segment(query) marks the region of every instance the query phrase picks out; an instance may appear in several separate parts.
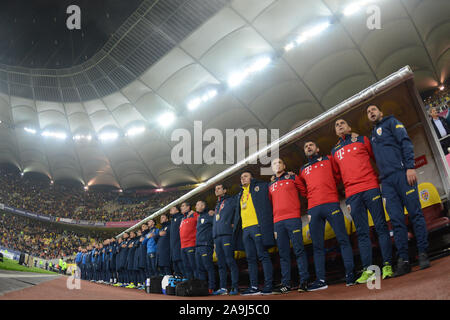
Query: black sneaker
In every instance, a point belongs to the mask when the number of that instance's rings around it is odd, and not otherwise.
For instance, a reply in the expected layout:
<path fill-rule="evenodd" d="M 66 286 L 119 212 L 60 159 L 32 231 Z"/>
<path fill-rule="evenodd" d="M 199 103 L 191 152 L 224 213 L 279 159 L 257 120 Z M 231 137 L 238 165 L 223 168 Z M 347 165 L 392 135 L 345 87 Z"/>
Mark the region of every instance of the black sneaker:
<path fill-rule="evenodd" d="M 430 267 L 430 262 L 428 256 L 424 251 L 423 253 L 419 253 L 418 260 L 419 258 L 419 265 L 421 270 L 425 269 L 429 267 Z"/>
<path fill-rule="evenodd" d="M 291 290 L 291 288 L 287 286 L 283 285 L 281 285 L 277 286 L 277 287 L 273 289 L 272 293 L 275 294 L 286 294 L 290 292 Z"/>
<path fill-rule="evenodd" d="M 411 267 L 409 263 L 409 261 L 405 261 L 401 258 L 399 258 L 397 262 L 397 266 L 396 270 L 394 274 L 394 277 L 398 277 L 406 274 L 411 272 Z"/>
<path fill-rule="evenodd" d="M 298 287 L 298 292 L 307 292 L 308 290 L 309 283 L 306 281 L 304 281 L 300 283 Z"/>
<path fill-rule="evenodd" d="M 309 285 L 307 289 L 308 291 L 312 291 L 323 290 L 328 288 L 328 286 L 324 280 L 319 280 L 319 279 L 315 281 L 310 285 Z"/>

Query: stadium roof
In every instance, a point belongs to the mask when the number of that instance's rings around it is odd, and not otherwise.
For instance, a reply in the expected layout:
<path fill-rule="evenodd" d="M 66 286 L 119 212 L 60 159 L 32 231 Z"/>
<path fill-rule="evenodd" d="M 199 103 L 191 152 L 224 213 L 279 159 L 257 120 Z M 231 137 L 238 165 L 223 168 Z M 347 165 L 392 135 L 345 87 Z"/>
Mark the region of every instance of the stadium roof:
<path fill-rule="evenodd" d="M 0 4 L 2 19 L 0 30 L 0 53 L 0 162 L 13 163 L 24 171 L 41 172 L 54 180 L 72 178 L 89 185 L 107 184 L 125 189 L 140 186 L 163 187 L 184 183 L 201 183 L 231 165 L 174 164 L 171 159 L 172 148 L 178 143 L 170 139 L 174 128 L 186 128 L 192 133 L 196 119 L 203 122 L 203 129 L 267 128 L 278 129 L 282 135 L 404 66 L 409 65 L 415 73 L 415 82 L 421 92 L 436 87 L 448 79 L 450 71 L 450 2 L 446 0 L 300 0 L 160 0 L 106 1 L 43 1 L 49 10 L 24 10 L 29 1 L 11 1 L 14 5 Z M 81 30 L 68 30 L 64 21 L 70 16 L 65 9 L 72 4 L 78 4 L 81 10 Z M 168 112 L 175 114 L 174 122 L 164 128 L 159 117 Z M 381 29 L 368 29 L 377 24 L 378 12 Z M 56 26 L 48 24 L 50 18 Z"/>

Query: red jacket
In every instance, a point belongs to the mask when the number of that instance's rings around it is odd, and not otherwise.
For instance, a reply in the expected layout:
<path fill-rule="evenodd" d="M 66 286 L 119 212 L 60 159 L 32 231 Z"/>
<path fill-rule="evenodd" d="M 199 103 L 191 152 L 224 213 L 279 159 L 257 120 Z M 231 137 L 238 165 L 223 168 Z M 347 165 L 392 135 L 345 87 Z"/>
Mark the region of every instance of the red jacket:
<path fill-rule="evenodd" d="M 299 174 L 296 179 L 297 184 L 296 185 L 302 196 L 305 196 L 308 200 L 308 210 L 316 206 L 327 203 L 339 202 L 338 192 L 336 187 L 337 181 L 335 180 L 334 169 L 335 164 L 331 157 L 327 156 L 319 157 L 320 156 L 315 156 L 310 159 L 310 161 L 301 168 Z"/>
<path fill-rule="evenodd" d="M 180 236 L 181 248 L 195 247 L 196 243 L 196 232 L 197 222 L 199 214 L 197 212 L 193 212 L 195 213 L 189 217 L 184 216 L 181 223 L 179 228 Z"/>
<path fill-rule="evenodd" d="M 344 140 L 340 138 L 337 145 L 332 150 L 332 156 L 335 163 L 337 164 L 335 168 L 335 174 L 338 181 L 342 179 L 345 189 L 345 193 L 347 198 L 355 194 L 375 188 L 379 188 L 379 183 L 377 175 L 370 162 L 370 158 L 374 160 L 374 156 L 370 142 L 368 138 L 364 136 L 359 136 L 356 138 L 352 138 L 351 135 L 347 135 Z"/>
<path fill-rule="evenodd" d="M 283 220 L 294 218 L 300 218 L 300 203 L 298 194 L 298 190 L 296 186 L 296 176 L 285 173 L 280 177 L 275 179 L 269 186 L 269 199 L 271 200 L 273 209 L 273 222 L 276 223 Z"/>

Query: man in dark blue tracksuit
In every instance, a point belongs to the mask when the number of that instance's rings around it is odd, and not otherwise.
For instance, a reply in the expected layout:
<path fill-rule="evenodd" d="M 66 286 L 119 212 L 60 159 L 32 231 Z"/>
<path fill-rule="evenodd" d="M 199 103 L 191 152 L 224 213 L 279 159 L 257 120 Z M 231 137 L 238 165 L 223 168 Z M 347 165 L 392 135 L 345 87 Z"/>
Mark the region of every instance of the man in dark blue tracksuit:
<path fill-rule="evenodd" d="M 159 229 L 155 227 L 155 220 L 149 220 L 147 225 L 148 231 L 146 235 L 145 239 L 143 243 L 146 247 L 146 253 L 148 268 L 149 272 L 148 277 L 154 277 L 158 275 L 156 254 L 157 248 L 157 239 L 156 235 L 159 233 Z"/>
<path fill-rule="evenodd" d="M 130 231 L 130 240 L 128 245 L 127 264 L 127 269 L 129 276 L 130 284 L 125 288 L 135 288 L 137 284 L 137 269 L 135 257 L 136 253 L 136 250 L 139 245 L 139 238 L 136 237 L 136 233 L 134 231 Z"/>
<path fill-rule="evenodd" d="M 268 248 L 275 245 L 272 206 L 269 195 L 268 183 L 257 181 L 253 178 L 251 172 L 246 171 L 241 174 L 241 182 L 242 188 L 236 199 L 237 202 L 234 223 L 234 228 L 233 235 L 237 245 L 241 236 L 244 246 L 248 264 L 250 283 L 250 287 L 241 294 L 246 295 L 272 294 L 273 282 L 273 268 Z M 264 276 L 264 287 L 261 293 L 258 287 L 258 259 L 262 263 Z"/>
<path fill-rule="evenodd" d="M 172 207 L 170 210 L 171 219 L 170 230 L 170 249 L 173 267 L 174 275 L 185 276 L 185 272 L 184 267 L 181 256 L 181 243 L 180 239 L 179 228 L 183 218 L 183 214 L 180 213 L 177 207 Z"/>
<path fill-rule="evenodd" d="M 119 276 L 120 277 L 119 282 L 121 286 L 125 286 L 125 284 L 129 284 L 130 281 L 129 276 L 127 269 L 127 265 L 128 247 L 129 242 L 130 242 L 128 233 L 124 233 L 123 237 L 123 241 L 120 243 L 118 255 L 117 260 L 117 265 Z"/>
<path fill-rule="evenodd" d="M 92 246 L 88 246 L 85 259 L 86 269 L 86 280 L 92 280 L 92 258 L 93 250 Z"/>
<path fill-rule="evenodd" d="M 138 289 L 145 289 L 146 270 L 147 266 L 147 260 L 146 255 L 147 249 L 145 245 L 143 245 L 143 241 L 145 240 L 145 236 L 149 230 L 145 224 L 141 226 L 142 230 L 138 230 L 137 237 L 138 238 L 136 251 L 135 256 L 135 261 L 136 265 L 135 265 L 137 276 L 137 283 L 139 287 Z"/>
<path fill-rule="evenodd" d="M 227 264 L 229 268 L 231 276 L 231 289 L 229 293 L 231 295 L 238 295 L 238 290 L 239 270 L 235 259 L 234 258 L 234 244 L 232 240 L 234 218 L 237 202 L 236 198 L 226 195 L 227 189 L 224 185 L 220 184 L 215 186 L 215 194 L 218 198 L 218 199 L 215 209 L 215 215 L 213 221 L 213 228 L 212 233 L 214 241 L 214 245 L 216 254 L 219 273 L 220 285 L 219 289 L 212 294 L 217 295 L 224 295 L 228 294 L 227 286 Z"/>
<path fill-rule="evenodd" d="M 384 117 L 380 109 L 375 105 L 369 105 L 366 110 L 369 119 L 374 125 L 371 137 L 371 142 L 377 166 L 379 168 L 382 187 L 382 194 L 386 201 L 386 209 L 390 217 L 394 231 L 394 238 L 399 258 L 397 264 L 396 277 L 411 272 L 408 253 L 408 233 L 404 213 L 404 206 L 407 210 L 410 222 L 412 223 L 419 253 L 419 262 L 421 269 L 429 267 L 429 260 L 426 252 L 428 248 L 427 230 L 418 195 L 417 178 L 415 170 L 413 145 L 403 124 L 392 116 Z"/>
<path fill-rule="evenodd" d="M 157 244 L 156 257 L 156 262 L 157 270 L 159 270 L 159 274 L 166 275 L 171 274 L 171 269 L 170 265 L 171 259 L 171 251 L 170 240 L 171 236 L 170 231 L 170 226 L 171 222 L 168 219 L 168 214 L 160 214 L 160 220 L 161 228 L 155 236 L 155 240 Z"/>
<path fill-rule="evenodd" d="M 115 238 L 111 238 L 110 241 L 109 255 L 110 263 L 110 267 L 109 272 L 111 276 L 110 283 L 113 284 L 117 282 L 116 267 L 116 248 L 117 242 L 116 244 Z"/>
<path fill-rule="evenodd" d="M 91 281 L 96 281 L 99 279 L 97 279 L 99 263 L 98 256 L 98 246 L 96 243 L 93 248 L 91 259 L 92 263 L 92 277 Z"/>
<path fill-rule="evenodd" d="M 213 256 L 214 244 L 212 236 L 213 217 L 214 213 L 206 208 L 206 202 L 199 200 L 196 205 L 196 209 L 199 214 L 197 222 L 196 247 L 196 252 L 197 272 L 200 280 L 206 280 L 206 272 L 208 275 L 208 284 L 211 295 L 213 293 L 215 286 L 215 276 L 213 260 Z"/>

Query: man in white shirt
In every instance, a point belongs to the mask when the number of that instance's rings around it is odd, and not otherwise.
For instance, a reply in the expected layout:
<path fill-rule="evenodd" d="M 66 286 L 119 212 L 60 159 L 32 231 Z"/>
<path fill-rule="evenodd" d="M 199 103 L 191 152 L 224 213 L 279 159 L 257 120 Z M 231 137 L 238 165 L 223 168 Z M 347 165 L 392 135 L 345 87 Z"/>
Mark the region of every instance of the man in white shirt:
<path fill-rule="evenodd" d="M 431 107 L 430 110 L 431 121 L 432 125 L 435 130 L 436 134 L 438 137 L 438 139 L 445 137 L 450 134 L 450 131 L 444 118 L 439 116 L 437 107 Z M 448 150 L 450 146 L 450 137 L 447 138 L 440 141 L 442 147 L 445 154 L 447 154 L 450 152 Z"/>

